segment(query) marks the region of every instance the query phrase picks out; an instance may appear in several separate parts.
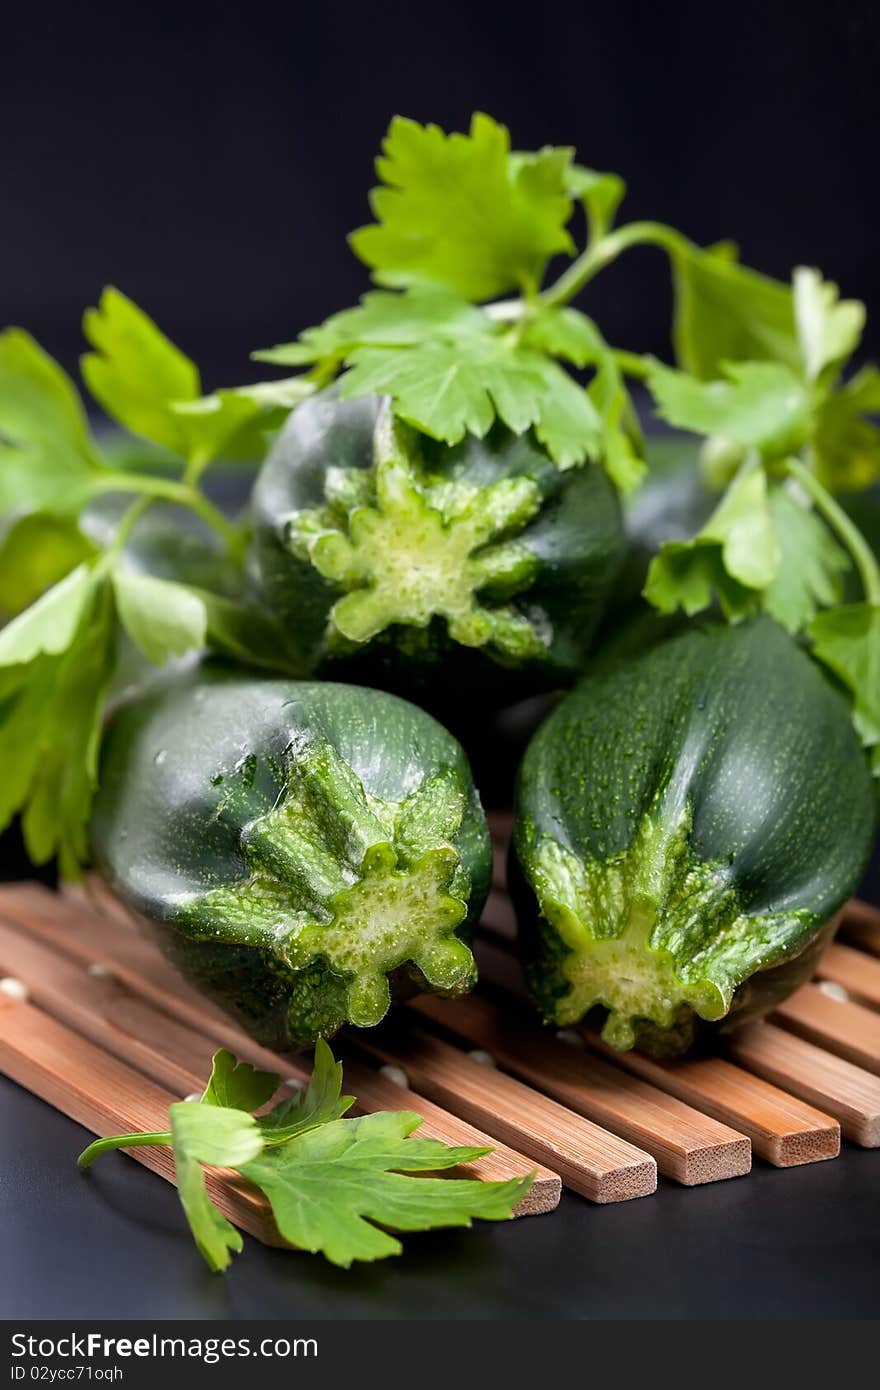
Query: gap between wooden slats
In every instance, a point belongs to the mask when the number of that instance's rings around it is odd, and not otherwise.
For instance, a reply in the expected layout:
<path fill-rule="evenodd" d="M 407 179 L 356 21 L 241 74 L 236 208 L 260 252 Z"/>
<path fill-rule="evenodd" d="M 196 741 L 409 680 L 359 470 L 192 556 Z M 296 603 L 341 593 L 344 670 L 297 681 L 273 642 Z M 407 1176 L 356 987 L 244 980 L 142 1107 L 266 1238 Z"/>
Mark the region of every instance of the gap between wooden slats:
<path fill-rule="evenodd" d="M 75 909 L 34 884 L 26 889 L 0 889 L 0 911 L 11 925 L 0 924 L 0 966 L 21 978 L 41 1005 L 95 1042 L 175 1089 L 177 1098 L 205 1084 L 215 1046 L 224 1045 L 255 1064 L 303 1082 L 309 1070 L 295 1059 L 275 1054 L 259 1046 L 182 981 L 148 942 L 141 940 L 129 922 L 101 918 L 79 905 Z M 351 1059 L 345 1059 L 345 1083 L 357 1094 L 361 1110 L 410 1109 L 424 1116 L 420 1134 L 452 1144 L 494 1148 L 494 1152 L 468 1166 L 468 1175 L 495 1180 L 524 1175 L 535 1167 L 524 1157 L 437 1106 Z M 561 1186 L 559 1175 L 539 1164 L 535 1184 L 517 1209 L 517 1215 L 537 1214 L 558 1206 Z M 87 968 L 96 964 L 112 972 L 108 975 L 94 975 Z M 145 984 L 150 1003 L 141 995 Z"/>

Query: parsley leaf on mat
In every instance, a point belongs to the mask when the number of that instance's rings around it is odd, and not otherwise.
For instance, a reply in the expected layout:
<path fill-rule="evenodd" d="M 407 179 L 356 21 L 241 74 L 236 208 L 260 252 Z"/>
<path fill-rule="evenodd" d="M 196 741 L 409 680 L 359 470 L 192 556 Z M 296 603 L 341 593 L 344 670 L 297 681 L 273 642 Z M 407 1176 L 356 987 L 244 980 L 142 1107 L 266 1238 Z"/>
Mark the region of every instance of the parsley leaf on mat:
<path fill-rule="evenodd" d="M 490 1151 L 484 1148 L 448 1146 L 438 1140 L 410 1138 L 422 1120 L 411 1112 L 376 1112 L 357 1119 L 340 1119 L 354 1099 L 341 1095 L 342 1070 L 325 1041 L 318 1041 L 312 1078 L 303 1094 L 283 1100 L 265 1115 L 255 1117 L 249 1112 L 264 1105 L 277 1090 L 281 1078 L 236 1060 L 225 1048 L 215 1054 L 211 1078 L 200 1100 L 171 1104 L 169 1132 L 120 1135 L 94 1141 L 78 1158 L 84 1169 L 105 1151 L 142 1145 L 172 1144 L 179 1196 L 198 1248 L 213 1271 L 225 1270 L 243 1242 L 240 1234 L 214 1205 L 205 1185 L 203 1165 L 233 1169 L 267 1196 L 280 1234 L 294 1247 L 323 1255 L 332 1263 L 348 1268 L 355 1261 L 370 1261 L 401 1253 L 402 1246 L 390 1230 L 405 1232 L 470 1225 L 473 1219 L 506 1220 L 528 1191 L 533 1177 L 498 1182 L 414 1177 L 471 1162 Z"/>

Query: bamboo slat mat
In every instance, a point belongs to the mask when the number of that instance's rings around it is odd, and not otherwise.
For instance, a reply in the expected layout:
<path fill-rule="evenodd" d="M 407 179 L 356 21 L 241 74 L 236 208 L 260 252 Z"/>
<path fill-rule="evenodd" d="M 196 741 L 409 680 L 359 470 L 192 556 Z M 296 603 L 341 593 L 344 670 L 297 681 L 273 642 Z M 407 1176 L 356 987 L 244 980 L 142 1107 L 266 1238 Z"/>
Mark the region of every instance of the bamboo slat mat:
<path fill-rule="evenodd" d="M 503 887 L 505 821 L 496 817 L 496 875 L 477 949 L 482 981 L 476 993 L 455 1002 L 419 997 L 380 1029 L 337 1040 L 348 1090 L 357 1094 L 359 1111 L 405 1107 L 423 1115 L 422 1133 L 456 1144 L 491 1145 L 494 1152 L 462 1171 L 489 1180 L 537 1171 L 536 1181 L 517 1214 L 548 1212 L 558 1204 L 562 1183 L 596 1203 L 612 1203 L 655 1193 L 658 1172 L 686 1186 L 746 1175 L 755 1156 L 780 1168 L 835 1158 L 842 1136 L 865 1147 L 880 1147 L 880 910 L 855 901 L 845 909 L 837 942 L 826 952 L 815 980 L 779 1007 L 772 1019 L 736 1032 L 717 1055 L 664 1063 L 634 1054 L 613 1055 L 589 1029 L 551 1031 L 539 1025 L 525 1002 L 511 940 L 513 915 Z M 96 1134 L 165 1128 L 168 1103 L 201 1089 L 219 1045 L 284 1077 L 283 1086 L 300 1086 L 309 1071 L 307 1060 L 269 1053 L 181 979 L 98 879 L 81 889 L 59 895 L 30 882 L 0 888 L 0 1069 Z M 211 1193 L 230 1220 L 267 1243 L 281 1243 L 263 1199 L 234 1175 L 210 1174 Z M 132 1149 L 131 1156 L 173 1182 L 169 1150 Z"/>

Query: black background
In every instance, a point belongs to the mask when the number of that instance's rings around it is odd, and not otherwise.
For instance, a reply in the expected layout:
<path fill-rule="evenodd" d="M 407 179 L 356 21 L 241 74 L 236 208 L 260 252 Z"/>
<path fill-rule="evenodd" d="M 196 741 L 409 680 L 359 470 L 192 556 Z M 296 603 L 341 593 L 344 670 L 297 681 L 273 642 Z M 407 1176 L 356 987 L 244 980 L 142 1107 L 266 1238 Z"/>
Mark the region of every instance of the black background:
<path fill-rule="evenodd" d="M 366 196 L 381 135 L 395 111 L 460 130 L 479 107 L 508 123 L 519 148 L 572 143 L 585 163 L 622 172 L 632 188 L 624 212 L 668 220 L 701 242 L 734 237 L 748 262 L 783 277 L 799 262 L 814 263 L 876 310 L 880 281 L 877 151 L 880 128 L 880 9 L 874 0 L 749 0 L 713 6 L 702 0 L 508 4 L 492 0 L 277 3 L 48 4 L 32 0 L 6 19 L 0 46 L 0 127 L 3 133 L 0 196 L 0 320 L 23 323 L 71 367 L 80 349 L 79 315 L 109 281 L 134 297 L 201 363 L 208 385 L 231 384 L 256 371 L 246 355 L 354 301 L 368 280 L 344 243 L 347 232 L 368 220 Z M 589 302 L 610 339 L 633 349 L 664 351 L 668 324 L 667 273 L 659 253 L 642 249 L 591 287 Z M 880 316 L 876 316 L 869 346 L 880 353 Z"/>
<path fill-rule="evenodd" d="M 259 374 L 246 355 L 353 301 L 368 281 L 345 245 L 345 233 L 366 220 L 372 161 L 389 117 L 396 112 L 462 129 L 477 106 L 509 123 L 517 146 L 574 143 L 583 162 L 623 172 L 632 187 L 625 213 L 668 220 L 701 242 L 733 236 L 749 263 L 783 277 L 798 262 L 815 263 L 874 311 L 866 346 L 880 354 L 877 146 L 880 133 L 880 7 L 868 0 L 813 6 L 781 0 L 720 6 L 616 0 L 614 4 L 403 3 L 51 5 L 37 1 L 5 21 L 0 59 L 0 321 L 22 323 L 71 369 L 80 350 L 79 317 L 108 281 L 132 295 L 200 362 L 209 386 Z M 250 1247 L 226 1282 L 201 1268 L 170 1189 L 121 1156 L 87 1180 L 72 1167 L 83 1133 L 8 1082 L 0 1084 L 0 1205 L 4 1229 L 0 1316 L 842 1317 L 876 1313 L 876 1261 L 880 1252 L 875 1155 L 849 1151 L 841 1161 L 785 1173 L 757 1165 L 753 1177 L 690 1192 L 665 1183 L 657 1199 L 602 1209 L 568 1196 L 561 1215 L 500 1228 L 416 1238 L 406 1259 L 346 1277 L 305 1258 Z M 591 286 L 589 304 L 611 340 L 635 349 L 665 351 L 669 310 L 666 269 L 657 253 L 642 250 Z M 7 839 L 3 867 L 11 873 L 19 862 Z"/>

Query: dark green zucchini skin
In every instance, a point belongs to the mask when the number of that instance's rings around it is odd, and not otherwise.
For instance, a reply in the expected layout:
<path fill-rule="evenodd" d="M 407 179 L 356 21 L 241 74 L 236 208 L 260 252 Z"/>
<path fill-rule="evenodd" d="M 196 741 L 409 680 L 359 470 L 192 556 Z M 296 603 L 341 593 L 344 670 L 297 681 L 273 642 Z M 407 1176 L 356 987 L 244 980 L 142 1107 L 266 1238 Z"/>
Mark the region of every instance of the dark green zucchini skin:
<path fill-rule="evenodd" d="M 211 664 L 117 710 L 105 735 L 91 833 L 96 862 L 119 897 L 152 922 L 164 951 L 189 979 L 226 1008 L 261 1042 L 282 1049 L 333 1034 L 345 1021 L 366 1026 L 379 1021 L 392 998 L 423 990 L 453 995 L 471 987 L 475 976 L 469 938 L 488 890 L 492 854 L 485 820 L 461 745 L 426 713 L 387 693 L 339 684 L 267 679 Z"/>
<path fill-rule="evenodd" d="M 520 771 L 516 802 L 513 881 L 525 970 L 534 998 L 548 1021 L 576 1023 L 593 1008 L 605 1010 L 603 1035 L 613 1046 L 671 1053 L 685 1050 L 706 1026 L 727 1027 L 762 1014 L 809 976 L 833 915 L 856 887 L 866 864 L 875 828 L 876 800 L 866 760 L 853 732 L 848 704 L 796 642 L 765 616 L 739 626 L 692 628 L 622 660 L 607 660 L 562 701 L 531 742 Z"/>
<path fill-rule="evenodd" d="M 376 397 L 345 401 L 329 390 L 300 405 L 279 435 L 254 485 L 252 574 L 263 603 L 286 627 L 304 673 L 352 679 L 400 691 L 435 707 L 445 691 L 504 703 L 572 681 L 584 669 L 592 638 L 623 554 L 622 520 L 616 493 L 597 464 L 561 473 L 528 435 L 517 436 L 497 426 L 483 441 L 470 436 L 452 449 L 409 431 L 410 456 L 404 469 L 412 520 L 395 503 L 376 499 L 383 487 L 377 463 L 377 435 L 387 406 Z M 418 612 L 395 606 L 393 593 L 385 595 L 385 614 L 367 636 L 354 638 L 340 617 L 340 600 L 376 591 L 376 565 L 360 578 L 344 580 L 319 572 L 315 542 L 330 529 L 349 539 L 364 508 L 383 524 L 398 514 L 402 524 L 378 560 L 380 586 L 398 566 L 403 590 L 417 571 L 428 588 Z M 430 565 L 419 548 L 426 517 L 441 527 L 433 556 L 453 574 L 489 555 L 493 572 L 471 582 L 472 607 L 458 623 L 445 611 L 443 596 L 431 590 Z M 473 511 L 495 515 L 465 560 L 455 559 L 457 540 Z M 493 500 L 509 493 L 500 514 Z"/>

